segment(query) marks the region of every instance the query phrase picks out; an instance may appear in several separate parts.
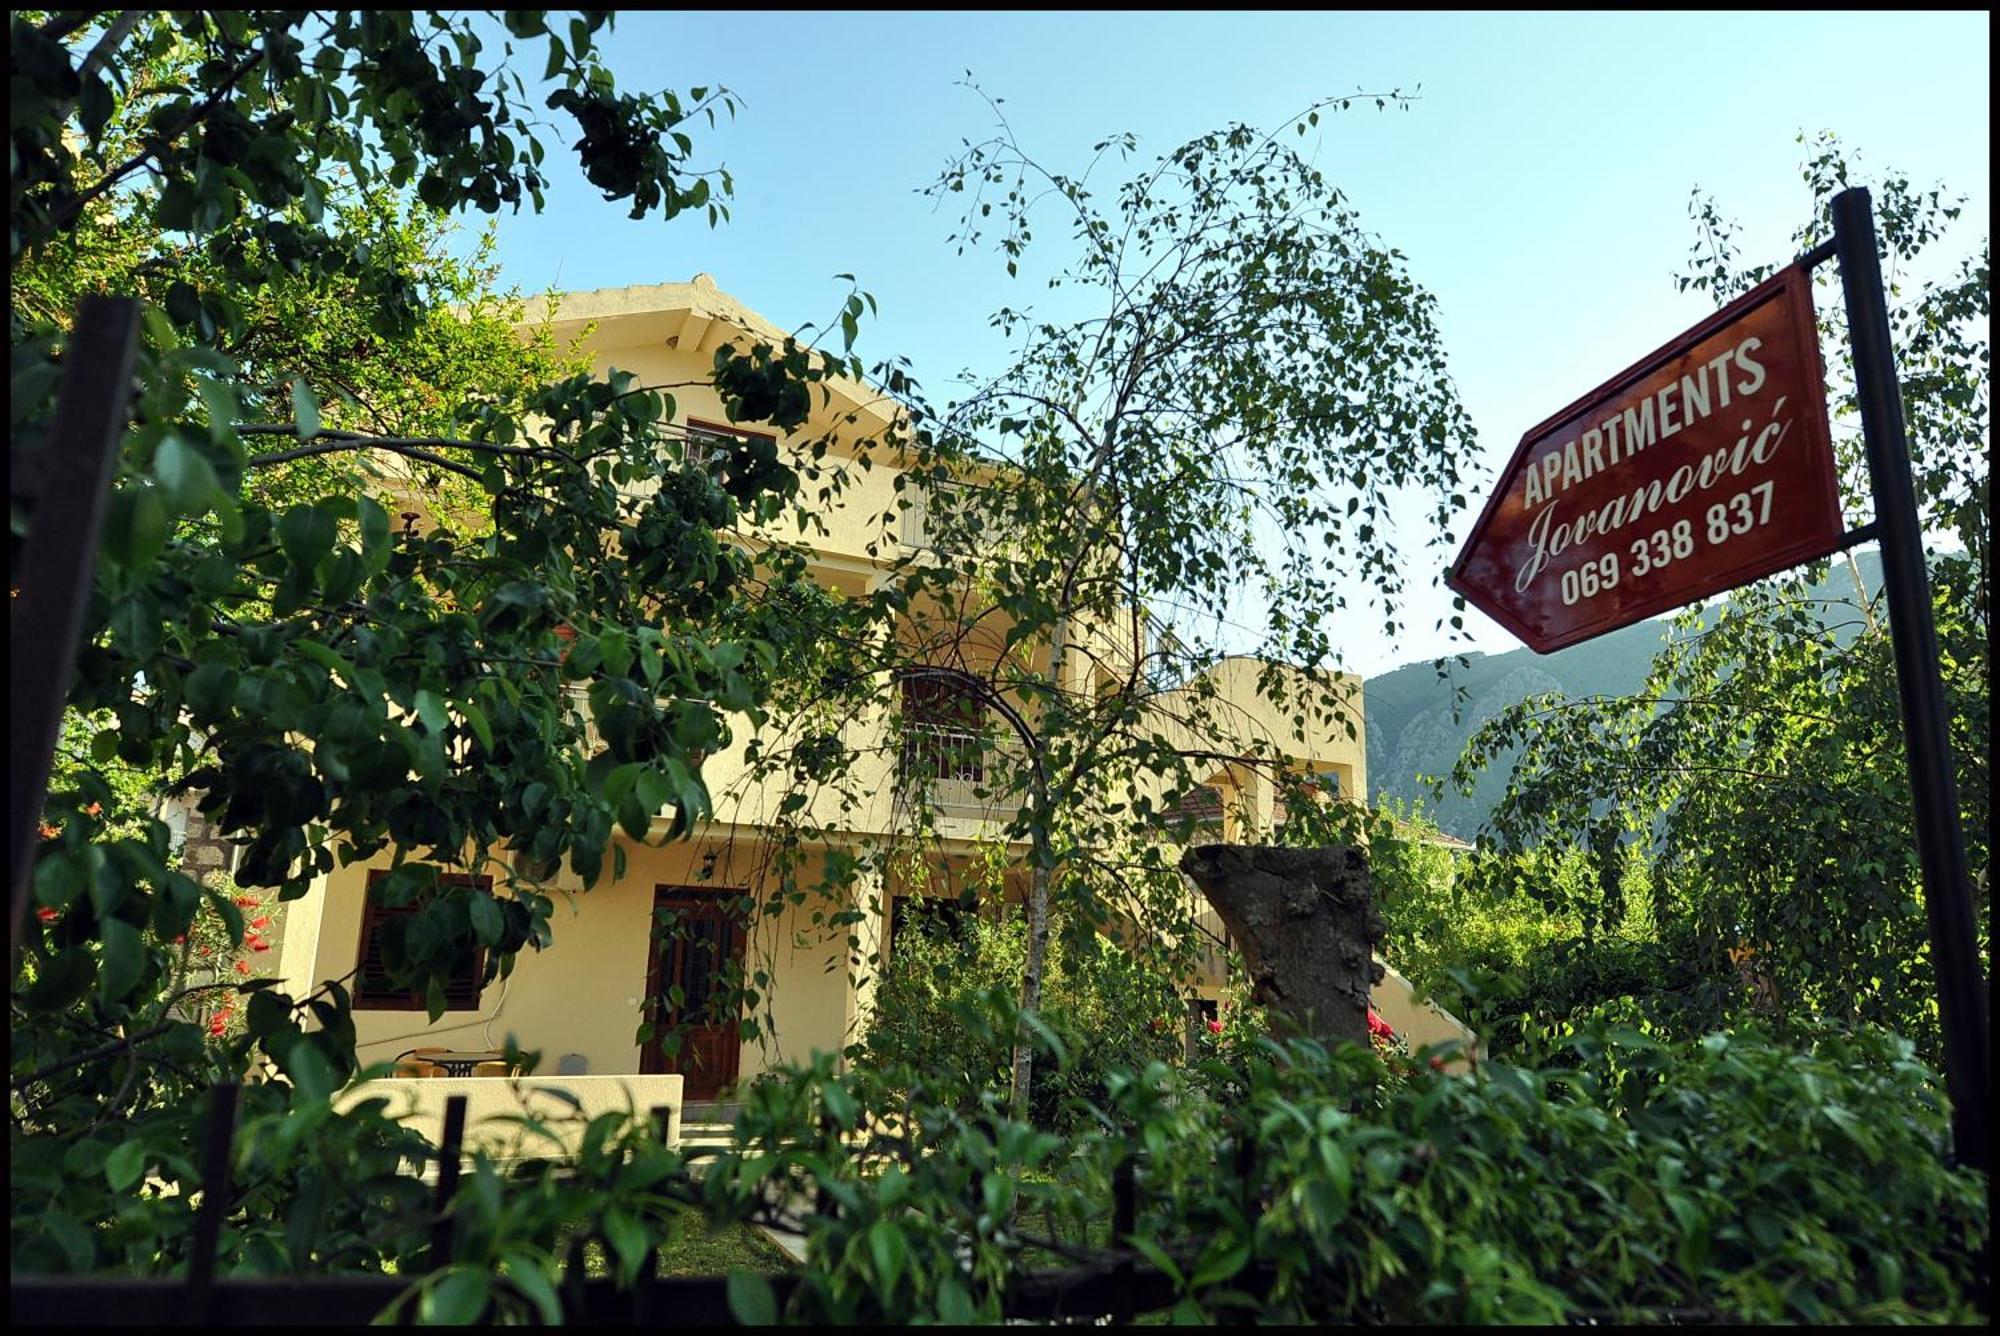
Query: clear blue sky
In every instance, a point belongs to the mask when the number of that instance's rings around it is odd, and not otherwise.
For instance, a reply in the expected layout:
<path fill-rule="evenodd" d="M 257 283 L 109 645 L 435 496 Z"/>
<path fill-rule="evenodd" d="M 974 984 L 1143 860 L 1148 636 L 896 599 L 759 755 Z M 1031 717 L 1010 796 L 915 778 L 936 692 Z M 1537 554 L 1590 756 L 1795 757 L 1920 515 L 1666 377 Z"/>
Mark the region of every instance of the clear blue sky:
<path fill-rule="evenodd" d="M 863 356 L 906 355 L 935 401 L 962 369 L 992 370 L 1000 349 L 985 320 L 996 305 L 1034 301 L 1039 286 L 1012 285 L 991 255 L 954 256 L 945 239 L 955 218 L 918 194 L 965 138 L 982 139 L 993 124 L 985 103 L 957 83 L 968 72 L 1004 106 L 1023 144 L 1049 164 L 1081 170 L 1096 139 L 1123 129 L 1139 134 L 1142 160 L 1230 120 L 1270 127 L 1316 99 L 1361 88 L 1422 93 L 1408 112 L 1353 111 L 1326 119 L 1306 144 L 1370 229 L 1408 256 L 1412 277 L 1436 294 L 1452 372 L 1480 433 L 1474 505 L 1524 429 L 1706 313 L 1700 296 L 1676 294 L 1671 279 L 1694 241 L 1687 200 L 1699 186 L 1741 223 L 1744 254 L 1778 261 L 1808 206 L 1796 134 L 1834 129 L 1867 167 L 1889 167 L 1969 196 L 1967 211 L 1941 249 L 1963 255 L 1990 233 L 1990 17 L 1985 14 L 1149 14 L 702 13 L 623 13 L 605 43 L 610 66 L 630 91 L 726 84 L 744 104 L 734 120 L 696 129 L 698 166 L 726 164 L 737 182 L 732 220 L 712 231 L 698 219 L 634 222 L 596 194 L 551 143 L 554 184 L 546 214 L 501 215 L 503 281 L 533 292 L 683 280 L 700 271 L 783 326 L 829 319 L 847 288 L 831 276 L 851 271 L 881 305 L 862 333 Z M 1393 646 L 1359 626 L 1347 666 L 1368 674 L 1446 650 L 1430 629 L 1446 602 L 1412 536 L 1410 636 Z M 1467 613 L 1477 647 L 1499 652 L 1515 642 L 1478 613 Z"/>

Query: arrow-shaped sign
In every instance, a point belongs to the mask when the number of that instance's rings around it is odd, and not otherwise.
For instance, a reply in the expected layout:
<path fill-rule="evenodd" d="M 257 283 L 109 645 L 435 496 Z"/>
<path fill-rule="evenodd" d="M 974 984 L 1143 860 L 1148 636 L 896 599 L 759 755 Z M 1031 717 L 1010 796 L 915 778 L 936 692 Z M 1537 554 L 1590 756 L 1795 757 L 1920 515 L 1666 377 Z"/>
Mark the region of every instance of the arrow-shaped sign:
<path fill-rule="evenodd" d="M 1526 433 L 1447 577 L 1447 583 L 1539 653 L 1561 648 L 1832 552 L 1843 537 L 1809 273 L 1795 264 Z"/>

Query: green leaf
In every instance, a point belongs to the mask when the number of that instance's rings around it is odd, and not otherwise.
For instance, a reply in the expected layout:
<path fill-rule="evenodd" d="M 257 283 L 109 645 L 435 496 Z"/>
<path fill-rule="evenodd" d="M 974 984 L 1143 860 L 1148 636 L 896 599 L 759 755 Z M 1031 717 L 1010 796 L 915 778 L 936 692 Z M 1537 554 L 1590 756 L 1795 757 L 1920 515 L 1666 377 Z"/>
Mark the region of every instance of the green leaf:
<path fill-rule="evenodd" d="M 194 324 L 201 314 L 200 296 L 197 289 L 184 280 L 176 280 L 169 288 L 163 300 L 166 313 L 179 325 Z M 163 201 L 172 198 L 175 192 L 170 188 L 163 197 Z"/>
<path fill-rule="evenodd" d="M 963 1283 L 955 1275 L 947 1275 L 939 1281 L 937 1289 L 937 1304 L 939 1317 L 946 1323 L 961 1326 L 970 1325 L 975 1319 L 975 1309 L 969 1293 Z"/>
<path fill-rule="evenodd" d="M 288 509 L 278 523 L 277 534 L 282 551 L 298 565 L 309 568 L 315 565 L 331 548 L 337 536 L 337 524 L 333 515 L 321 507 L 310 505 L 297 505 Z"/>
<path fill-rule="evenodd" d="M 468 910 L 473 930 L 482 944 L 488 946 L 496 945 L 500 941 L 505 929 L 504 915 L 500 906 L 490 895 L 479 893 L 469 899 Z"/>
<path fill-rule="evenodd" d="M 57 364 L 44 360 L 38 360 L 12 375 L 10 392 L 12 421 L 17 428 L 31 412 L 51 396 L 61 377 L 62 369 Z"/>
<path fill-rule="evenodd" d="M 1170 1256 L 1157 1243 L 1135 1235 L 1123 1242 L 1136 1250 L 1168 1277 L 1177 1289 L 1187 1289 L 1187 1278 Z"/>
<path fill-rule="evenodd" d="M 647 1254 L 647 1242 L 644 1232 L 636 1220 L 625 1211 L 614 1208 L 605 1213 L 603 1221 L 605 1235 L 617 1256 L 620 1284 L 629 1284 L 636 1275 Z"/>
<path fill-rule="evenodd" d="M 905 1268 L 907 1260 L 907 1246 L 901 1231 L 890 1219 L 878 1219 L 868 1230 L 869 1248 L 879 1286 L 878 1297 L 886 1298 L 893 1291 Z"/>
<path fill-rule="evenodd" d="M 308 1038 L 290 1045 L 279 1059 L 279 1067 L 291 1079 L 299 1094 L 308 1100 L 317 1101 L 329 1098 L 340 1082 L 335 1070 L 314 1042 Z"/>
<path fill-rule="evenodd" d="M 316 436 L 321 428 L 319 400 L 303 377 L 293 381 L 292 396 L 296 430 L 300 440 L 304 441 Z"/>
<path fill-rule="evenodd" d="M 212 376 L 202 376 L 196 381 L 207 412 L 211 439 L 225 444 L 237 441 L 236 420 L 240 413 L 240 404 L 235 386 Z"/>
<path fill-rule="evenodd" d="M 164 232 L 187 231 L 192 223 L 196 206 L 196 199 L 191 181 L 182 176 L 175 175 L 167 180 L 161 191 L 155 213 L 155 222 Z"/>
<path fill-rule="evenodd" d="M 828 1114 L 843 1127 L 854 1127 L 859 1111 L 859 1106 L 853 1095 L 840 1082 L 830 1082 L 823 1086 L 821 1092 Z"/>
<path fill-rule="evenodd" d="M 1198 1289 L 1233 1278 L 1245 1268 L 1251 1255 L 1251 1246 L 1247 1240 L 1239 1240 L 1217 1252 L 1212 1249 L 1197 1266 L 1189 1283 L 1191 1288 Z"/>
<path fill-rule="evenodd" d="M 634 787 L 638 802 L 650 814 L 657 814 L 673 799 L 674 791 L 671 782 L 663 775 L 653 769 L 644 769 L 639 773 Z"/>
<path fill-rule="evenodd" d="M 632 762 L 618 765 L 606 775 L 602 788 L 602 795 L 607 804 L 615 808 L 621 806 L 632 793 L 641 775 L 645 773 L 646 767 L 640 763 Z"/>
<path fill-rule="evenodd" d="M 146 953 L 139 930 L 121 919 L 104 919 L 100 926 L 103 949 L 100 982 L 103 997 L 108 1001 L 116 1001 L 126 996 L 138 982 L 144 971 Z"/>
<path fill-rule="evenodd" d="M 490 753 L 494 750 L 494 745 L 490 722 L 483 709 L 469 699 L 458 703 L 457 708 L 483 749 Z"/>
<path fill-rule="evenodd" d="M 502 1264 L 507 1278 L 535 1307 L 542 1323 L 546 1325 L 560 1325 L 562 1320 L 561 1306 L 555 1291 L 543 1267 L 526 1253 L 515 1251 L 502 1254 Z"/>
<path fill-rule="evenodd" d="M 740 1269 L 732 1269 L 727 1273 L 726 1290 L 730 1310 L 740 1324 L 758 1326 L 776 1325 L 779 1318 L 775 1294 L 768 1280 L 762 1275 Z"/>
<path fill-rule="evenodd" d="M 364 562 L 370 573 L 379 573 L 386 568 L 392 549 L 390 518 L 385 509 L 371 497 L 364 495 L 358 499 L 357 507 Z"/>
<path fill-rule="evenodd" d="M 600 658 L 606 670 L 615 676 L 625 676 L 632 664 L 633 653 L 629 639 L 622 630 L 612 629 L 603 633 L 598 640 Z"/>
<path fill-rule="evenodd" d="M 425 1287 L 419 1307 L 420 1321 L 428 1325 L 469 1325 L 478 1319 L 487 1306 L 490 1286 L 489 1276 L 483 1267 L 461 1265 L 451 1268 Z"/>
<path fill-rule="evenodd" d="M 122 1143 L 111 1151 L 105 1160 L 104 1168 L 107 1180 L 114 1192 L 123 1192 L 138 1182 L 144 1170 L 146 1161 L 145 1147 L 142 1142 L 135 1140 Z"/>
<path fill-rule="evenodd" d="M 208 726 L 220 719 L 232 700 L 237 682 L 237 673 L 221 660 L 212 660 L 199 666 L 185 679 L 184 698 L 194 722 L 200 726 Z"/>
<path fill-rule="evenodd" d="M 221 488 L 212 466 L 197 448 L 176 433 L 170 433 L 161 443 L 154 460 L 154 475 L 169 504 L 181 515 L 201 514 L 208 508 L 210 500 Z"/>
<path fill-rule="evenodd" d="M 448 725 L 448 718 L 443 703 L 436 694 L 427 689 L 419 689 L 415 694 L 414 708 L 419 718 L 432 735 L 443 735 Z"/>
<path fill-rule="evenodd" d="M 292 643 L 294 647 L 303 656 L 340 675 L 343 682 L 350 687 L 355 684 L 357 675 L 355 668 L 347 659 L 329 647 L 309 639 L 302 638 Z"/>

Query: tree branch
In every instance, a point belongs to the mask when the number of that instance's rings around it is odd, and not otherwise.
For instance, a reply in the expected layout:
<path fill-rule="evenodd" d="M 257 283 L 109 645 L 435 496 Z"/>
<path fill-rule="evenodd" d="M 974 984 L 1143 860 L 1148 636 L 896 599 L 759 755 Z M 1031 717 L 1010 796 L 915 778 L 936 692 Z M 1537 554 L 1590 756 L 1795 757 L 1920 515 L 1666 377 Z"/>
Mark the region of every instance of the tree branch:
<path fill-rule="evenodd" d="M 209 99 L 148 145 L 86 190 L 72 197 L 51 214 L 39 240 L 44 240 L 62 228 L 89 203 L 115 186 L 125 177 L 220 106 L 238 82 L 262 61 L 264 52 L 254 48 L 226 77 Z"/>
<path fill-rule="evenodd" d="M 78 1068 L 116 1056 L 139 1043 L 162 1034 L 179 1022 L 164 1021 L 128 1036 L 123 1037 L 76 1055 L 66 1055 L 12 1081 L 11 1089 L 20 1090 L 36 1082 L 70 1068 Z"/>
<path fill-rule="evenodd" d="M 449 460 L 410 441 L 394 438 L 357 438 L 304 444 L 296 449 L 249 457 L 246 466 L 252 469 L 269 467 L 309 457 L 334 453 L 378 448 L 440 467 L 476 482 L 484 482 L 483 474 L 469 466 Z"/>
<path fill-rule="evenodd" d="M 123 42 L 147 11 L 122 11 L 106 30 L 78 68 L 78 78 L 88 77 L 96 67 L 109 60 L 110 56 Z"/>

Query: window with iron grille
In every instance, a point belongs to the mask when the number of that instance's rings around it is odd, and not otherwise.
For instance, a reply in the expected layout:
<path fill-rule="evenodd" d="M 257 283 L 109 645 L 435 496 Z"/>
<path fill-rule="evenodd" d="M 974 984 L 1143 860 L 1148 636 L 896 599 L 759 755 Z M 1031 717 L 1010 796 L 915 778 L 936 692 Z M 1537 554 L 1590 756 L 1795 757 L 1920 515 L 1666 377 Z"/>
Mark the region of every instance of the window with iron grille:
<path fill-rule="evenodd" d="M 979 698 L 964 685 L 944 677 L 904 676 L 900 681 L 902 716 L 901 764 L 905 778 L 984 783 L 985 708 Z"/>
<path fill-rule="evenodd" d="M 749 440 L 762 440 L 776 444 L 776 437 L 763 433 L 746 431 L 689 417 L 685 426 L 683 456 L 687 466 L 705 471 L 712 476 L 720 476 L 727 466 L 732 451 L 737 443 Z"/>
<path fill-rule="evenodd" d="M 967 482 L 942 478 L 932 478 L 914 495 L 912 504 L 903 517 L 903 542 L 908 546 L 944 551 L 941 539 L 954 536 L 963 539 L 972 522 L 971 508 L 979 496 L 979 489 Z"/>
<path fill-rule="evenodd" d="M 389 979 L 383 944 L 406 931 L 408 922 L 419 910 L 419 905 L 389 906 L 380 901 L 378 886 L 387 873 L 378 869 L 370 871 L 362 920 L 357 969 L 352 990 L 352 1004 L 355 1010 L 427 1010 L 423 991 L 395 986 Z M 479 1004 L 484 964 L 483 948 L 470 943 L 454 963 L 444 988 L 446 1011 L 476 1010 Z M 442 884 L 474 886 L 481 894 L 491 894 L 491 877 L 450 874 L 439 877 Z"/>

